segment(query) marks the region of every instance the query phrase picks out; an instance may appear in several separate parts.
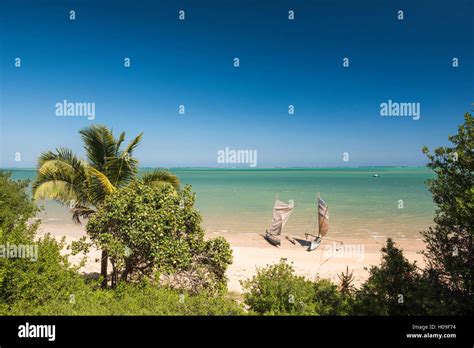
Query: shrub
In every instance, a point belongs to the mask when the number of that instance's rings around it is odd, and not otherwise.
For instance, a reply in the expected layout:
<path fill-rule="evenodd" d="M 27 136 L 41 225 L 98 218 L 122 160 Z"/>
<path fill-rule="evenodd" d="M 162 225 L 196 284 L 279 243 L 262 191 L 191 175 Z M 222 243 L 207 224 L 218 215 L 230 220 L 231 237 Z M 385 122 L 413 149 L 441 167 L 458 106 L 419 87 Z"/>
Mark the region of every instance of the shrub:
<path fill-rule="evenodd" d="M 389 237 L 386 244 L 382 249 L 382 263 L 378 266 L 372 266 L 369 271 L 369 277 L 366 281 L 356 293 L 356 302 L 354 306 L 354 312 L 357 314 L 370 315 L 390 315 L 423 314 L 423 298 L 421 292 L 420 282 L 421 276 L 415 263 L 411 263 L 403 256 L 403 252 L 395 246 L 394 242 Z"/>
<path fill-rule="evenodd" d="M 87 232 L 91 239 L 100 249 L 107 250 L 113 267 L 112 282 L 114 286 L 120 281 L 151 279 L 157 279 L 156 274 L 160 275 L 168 284 L 196 292 L 205 289 L 212 292 L 224 290 L 226 286 L 225 270 L 232 261 L 230 245 L 223 239 L 204 241 L 204 231 L 200 225 L 202 219 L 200 214 L 194 207 L 194 197 L 189 186 L 178 192 L 170 186 L 152 187 L 140 182 L 134 182 L 127 187 L 119 189 L 107 197 L 104 203 L 90 219 L 86 226 Z"/>
<path fill-rule="evenodd" d="M 0 315 L 107 315 L 190 315 L 194 316 L 223 315 L 241 315 L 245 313 L 242 307 L 234 301 L 224 296 L 216 296 L 210 297 L 204 294 L 194 295 L 182 294 L 175 290 L 167 288 L 161 288 L 145 283 L 134 284 L 126 283 L 119 283 L 115 289 L 103 289 L 98 286 L 84 285 L 78 286 L 69 298 L 51 298 L 40 304 L 33 304 L 26 300 L 20 300 L 14 303 L 7 309 L 0 308 Z"/>
<path fill-rule="evenodd" d="M 27 302 L 32 306 L 38 306 L 52 299 L 69 299 L 70 295 L 83 281 L 79 274 L 72 268 L 69 265 L 65 256 L 61 255 L 60 252 L 63 247 L 63 243 L 59 243 L 51 237 L 46 236 L 36 242 L 38 253 L 38 258 L 36 261 L 28 258 L 0 258 L 0 301 L 5 303 L 10 304 L 20 301 Z M 1 231 L 0 244 L 7 240 L 10 245 L 15 243 L 18 240 L 7 239 Z M 35 242 L 31 239 L 28 244 L 33 245 Z"/>
<path fill-rule="evenodd" d="M 49 236 L 34 240 L 38 223 L 28 225 L 27 220 L 33 216 L 37 210 L 35 205 L 25 191 L 27 187 L 27 182 L 13 182 L 8 175 L 0 173 L 0 219 L 2 223 L 0 227 L 0 245 L 4 254 L 10 248 L 26 247 L 34 254 L 24 255 L 29 257 L 19 257 L 19 255 L 0 255 L 0 302 L 3 308 L 7 308 L 17 302 L 27 303 L 31 306 L 39 306 L 53 299 L 62 298 L 68 298 L 71 290 L 81 284 L 82 280 L 75 270 L 70 268 L 66 257 L 62 256 L 60 252 L 63 247 L 63 243 L 59 243 Z"/>
<path fill-rule="evenodd" d="M 457 134 L 448 138 L 453 143 L 453 147 L 437 147 L 432 154 L 426 147 L 422 149 L 431 162 L 427 165 L 437 174 L 435 178 L 427 182 L 437 208 L 435 219 L 436 225 L 421 233 L 427 246 L 424 254 L 427 262 L 426 279 L 430 286 L 438 288 L 436 292 L 444 296 L 443 306 L 446 314 L 474 314 L 474 298 L 472 294 L 474 290 L 474 249 L 473 245 L 474 219 L 474 120 L 471 114 L 465 113 L 465 123 L 459 126 Z"/>
<path fill-rule="evenodd" d="M 15 226 L 24 224 L 38 212 L 36 205 L 26 192 L 26 188 L 28 187 L 28 181 L 14 181 L 10 179 L 11 173 L 0 171 L 0 227 L 8 231 L 12 230 Z"/>
<path fill-rule="evenodd" d="M 252 279 L 241 282 L 244 292 L 244 297 L 245 303 L 252 310 L 259 314 L 280 315 L 341 315 L 348 314 L 349 310 L 348 299 L 342 295 L 337 290 L 337 286 L 326 280 L 310 281 L 301 276 L 296 276 L 293 267 L 281 259 L 278 264 L 268 266 L 262 269 L 258 269 L 256 274 Z"/>
<path fill-rule="evenodd" d="M 232 263 L 232 254 L 228 242 L 222 237 L 219 237 L 203 242 L 202 251 L 193 255 L 190 265 L 177 271 L 162 275 L 161 279 L 163 283 L 178 289 L 183 289 L 195 294 L 202 292 L 215 293 L 222 292 L 227 289 L 227 278 L 225 274 L 228 265 Z"/>

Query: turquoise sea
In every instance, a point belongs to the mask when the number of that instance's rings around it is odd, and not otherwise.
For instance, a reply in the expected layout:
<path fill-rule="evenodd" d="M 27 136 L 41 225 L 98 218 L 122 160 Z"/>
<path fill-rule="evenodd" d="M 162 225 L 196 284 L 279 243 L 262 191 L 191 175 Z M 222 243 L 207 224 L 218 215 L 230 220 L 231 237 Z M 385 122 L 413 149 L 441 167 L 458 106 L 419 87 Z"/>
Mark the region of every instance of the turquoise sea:
<path fill-rule="evenodd" d="M 330 210 L 330 235 L 360 238 L 384 238 L 389 236 L 402 239 L 420 239 L 419 231 L 426 229 L 432 222 L 435 208 L 424 180 L 434 177 L 430 169 L 422 167 L 366 167 L 361 168 L 289 169 L 171 169 L 181 180 L 182 184 L 190 184 L 197 195 L 196 204 L 203 215 L 205 228 L 211 232 L 236 233 L 261 233 L 270 225 L 273 203 L 277 194 L 282 201 L 294 200 L 296 207 L 286 226 L 286 232 L 296 235 L 302 235 L 306 232 L 314 231 L 317 218 L 315 200 L 318 191 L 326 201 Z M 53 202 L 44 202 L 45 209 L 40 215 L 44 223 L 71 223 L 67 209 Z M 11 170 L 14 179 L 35 179 L 35 170 Z M 372 176 L 379 173 L 378 178 Z"/>

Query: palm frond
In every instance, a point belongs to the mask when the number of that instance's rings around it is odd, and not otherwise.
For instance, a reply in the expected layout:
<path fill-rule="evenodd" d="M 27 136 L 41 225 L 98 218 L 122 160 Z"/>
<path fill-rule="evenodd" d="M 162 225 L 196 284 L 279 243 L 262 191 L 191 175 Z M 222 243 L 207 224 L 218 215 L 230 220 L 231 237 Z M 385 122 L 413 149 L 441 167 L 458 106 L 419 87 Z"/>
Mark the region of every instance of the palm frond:
<path fill-rule="evenodd" d="M 101 171 L 104 169 L 108 157 L 113 157 L 117 156 L 117 141 L 114 137 L 111 130 L 109 130 L 106 126 L 100 125 L 94 125 L 83 129 L 79 132 L 84 143 L 84 147 L 88 159 L 92 166 Z"/>
<path fill-rule="evenodd" d="M 105 170 L 111 182 L 117 187 L 125 186 L 136 177 L 138 170 L 138 161 L 132 157 L 133 150 L 136 148 L 142 139 L 143 133 L 141 133 L 133 139 L 123 151 L 118 150 L 117 155 L 113 157 L 107 158 L 107 162 L 105 166 Z M 122 133 L 117 144 L 122 144 L 124 137 L 124 133 Z"/>
<path fill-rule="evenodd" d="M 134 158 L 123 155 L 123 156 L 108 159 L 105 170 L 110 180 L 116 187 L 120 187 L 125 186 L 129 183 L 136 178 L 138 170 L 138 161 Z"/>
<path fill-rule="evenodd" d="M 36 186 L 34 194 L 34 198 L 38 200 L 50 199 L 55 200 L 68 205 L 76 201 L 78 197 L 72 185 L 66 181 L 56 180 L 49 180 L 40 183 Z"/>
<path fill-rule="evenodd" d="M 109 179 L 106 175 L 95 168 L 89 166 L 88 170 L 91 177 L 96 179 L 99 184 L 100 182 L 100 190 L 107 194 L 109 194 L 115 191 L 116 187 L 111 183 Z"/>
<path fill-rule="evenodd" d="M 156 171 L 146 173 L 142 176 L 141 181 L 146 184 L 150 186 L 161 187 L 165 185 L 170 185 L 176 189 L 179 189 L 180 185 L 179 178 L 175 175 L 165 170 L 154 170 Z"/>
<path fill-rule="evenodd" d="M 116 148 L 116 149 L 117 154 L 120 150 L 121 145 L 125 139 L 125 132 L 122 132 L 119 137 L 117 141 Z"/>
<path fill-rule="evenodd" d="M 86 164 L 74 155 L 70 149 L 61 148 L 53 152 L 49 151 L 41 154 L 38 160 L 38 165 L 37 176 L 32 186 L 33 195 L 35 199 L 54 199 L 64 204 L 68 205 L 73 201 L 87 201 L 87 191 L 85 185 L 85 181 L 87 177 L 86 172 Z"/>
<path fill-rule="evenodd" d="M 123 154 L 126 154 L 131 155 L 136 147 L 139 145 L 143 136 L 143 132 L 142 132 L 129 143 L 125 149 L 124 148 Z"/>
<path fill-rule="evenodd" d="M 50 161 L 54 161 L 64 168 L 67 167 L 76 172 L 77 175 L 85 176 L 85 169 L 86 163 L 79 158 L 68 148 L 61 147 L 56 149 L 56 152 L 48 151 L 42 153 L 38 159 L 38 169 L 42 167 L 45 163 Z M 58 163 L 62 162 L 63 164 Z"/>

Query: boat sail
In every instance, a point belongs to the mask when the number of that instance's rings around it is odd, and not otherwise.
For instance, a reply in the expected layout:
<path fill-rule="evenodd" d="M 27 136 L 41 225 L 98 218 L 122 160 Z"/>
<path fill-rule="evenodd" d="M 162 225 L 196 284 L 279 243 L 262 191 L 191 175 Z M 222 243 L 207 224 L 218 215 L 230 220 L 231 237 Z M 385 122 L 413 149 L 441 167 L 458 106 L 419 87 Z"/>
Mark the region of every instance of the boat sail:
<path fill-rule="evenodd" d="M 306 234 L 306 238 L 309 235 L 315 238 L 311 242 L 308 248 L 308 251 L 312 251 L 316 249 L 320 244 L 322 240 L 322 237 L 326 236 L 329 230 L 329 216 L 328 207 L 325 201 L 318 195 L 318 226 L 319 230 L 318 233 L 318 237 L 310 234 Z"/>
<path fill-rule="evenodd" d="M 274 204 L 272 218 L 272 223 L 270 228 L 266 230 L 265 239 L 271 244 L 277 246 L 281 246 L 281 237 L 283 229 L 286 223 L 291 215 L 293 211 L 295 206 L 293 201 L 291 200 L 287 203 L 282 202 L 277 198 Z"/>

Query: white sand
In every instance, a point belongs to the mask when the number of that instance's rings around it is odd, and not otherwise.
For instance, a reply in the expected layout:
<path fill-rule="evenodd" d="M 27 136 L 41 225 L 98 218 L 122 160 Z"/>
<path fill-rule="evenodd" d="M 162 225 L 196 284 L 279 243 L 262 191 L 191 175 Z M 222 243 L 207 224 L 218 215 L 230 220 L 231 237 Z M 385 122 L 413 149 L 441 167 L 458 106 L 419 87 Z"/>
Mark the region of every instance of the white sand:
<path fill-rule="evenodd" d="M 305 247 L 298 243 L 294 245 L 285 239 L 279 248 L 272 246 L 257 234 L 251 233 L 230 234 L 220 233 L 210 233 L 205 237 L 210 238 L 222 236 L 228 240 L 232 247 L 233 253 L 233 264 L 229 266 L 227 273 L 229 280 L 229 290 L 240 293 L 242 292 L 240 281 L 251 277 L 256 274 L 256 268 L 276 263 L 282 258 L 292 263 L 297 273 L 311 279 L 318 277 L 330 279 L 338 284 L 338 274 L 346 270 L 346 265 L 354 273 L 354 285 L 358 285 L 368 277 L 368 271 L 364 269 L 379 264 L 381 255 L 380 250 L 385 243 L 385 239 L 342 239 L 343 246 L 333 241 L 325 240 L 316 251 L 307 252 Z M 39 230 L 40 235 L 49 233 L 59 240 L 65 235 L 67 245 L 85 235 L 84 227 L 79 225 L 65 224 L 42 224 Z M 394 239 L 398 246 L 403 249 L 405 257 L 422 265 L 424 260 L 419 252 L 425 248 L 421 240 L 398 240 Z M 88 261 L 81 271 L 85 273 L 100 273 L 99 250 L 91 250 L 88 256 Z M 72 263 L 77 264 L 82 259 L 80 254 L 69 258 Z"/>

